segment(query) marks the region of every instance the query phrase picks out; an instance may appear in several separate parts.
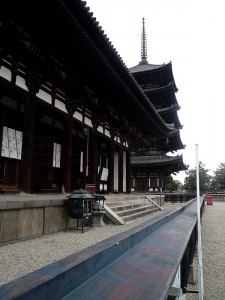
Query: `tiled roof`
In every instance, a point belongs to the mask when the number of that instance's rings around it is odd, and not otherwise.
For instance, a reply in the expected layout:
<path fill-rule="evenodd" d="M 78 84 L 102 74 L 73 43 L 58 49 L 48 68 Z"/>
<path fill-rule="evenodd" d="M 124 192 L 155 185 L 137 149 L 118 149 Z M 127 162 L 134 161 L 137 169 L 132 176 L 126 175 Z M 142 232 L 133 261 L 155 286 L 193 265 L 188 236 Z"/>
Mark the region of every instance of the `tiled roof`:
<path fill-rule="evenodd" d="M 173 104 L 175 105 L 172 104 L 171 106 L 163 108 L 158 109 L 156 110 L 160 113 L 166 113 L 179 110 L 180 108 L 178 104 Z"/>
<path fill-rule="evenodd" d="M 178 162 L 182 161 L 182 156 L 173 156 L 161 155 L 158 155 L 154 156 L 132 156 L 131 159 L 131 164 L 143 164 L 147 165 L 151 164 L 167 163 L 171 163 Z"/>
<path fill-rule="evenodd" d="M 131 69 L 129 69 L 131 73 L 141 72 L 157 69 L 165 66 L 165 64 L 160 65 L 148 64 L 139 64 L 135 66 L 130 68 Z"/>
<path fill-rule="evenodd" d="M 145 92 L 152 93 L 160 93 L 166 91 L 170 91 L 170 89 L 173 93 L 177 91 L 175 88 L 175 84 L 174 82 L 170 82 L 166 85 L 158 87 L 160 86 L 155 87 L 157 86 L 148 86 L 143 88 Z"/>

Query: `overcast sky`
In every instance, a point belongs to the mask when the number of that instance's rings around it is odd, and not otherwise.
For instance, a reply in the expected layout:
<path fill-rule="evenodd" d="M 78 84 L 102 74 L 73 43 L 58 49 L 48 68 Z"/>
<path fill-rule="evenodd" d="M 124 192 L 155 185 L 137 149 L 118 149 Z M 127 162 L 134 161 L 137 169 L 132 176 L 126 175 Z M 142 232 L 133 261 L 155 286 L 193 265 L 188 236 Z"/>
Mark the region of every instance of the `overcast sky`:
<path fill-rule="evenodd" d="M 101 26 L 129 69 L 140 62 L 141 42 L 142 18 L 145 17 L 145 26 L 147 37 L 148 62 L 152 64 L 160 64 L 172 62 L 173 74 L 178 91 L 176 95 L 180 108 L 178 115 L 183 128 L 180 133 L 182 141 L 186 146 L 184 150 L 174 153 L 183 155 L 184 163 L 194 169 L 196 165 L 196 156 L 195 145 L 198 144 L 198 157 L 212 173 L 216 170 L 220 163 L 225 162 L 225 113 L 224 109 L 225 95 L 225 27 L 224 6 L 222 0 L 207 1 L 201 0 L 141 0 L 137 1 L 125 0 L 86 0 L 87 4 Z M 180 172 L 175 178 L 183 182 L 186 172 Z"/>

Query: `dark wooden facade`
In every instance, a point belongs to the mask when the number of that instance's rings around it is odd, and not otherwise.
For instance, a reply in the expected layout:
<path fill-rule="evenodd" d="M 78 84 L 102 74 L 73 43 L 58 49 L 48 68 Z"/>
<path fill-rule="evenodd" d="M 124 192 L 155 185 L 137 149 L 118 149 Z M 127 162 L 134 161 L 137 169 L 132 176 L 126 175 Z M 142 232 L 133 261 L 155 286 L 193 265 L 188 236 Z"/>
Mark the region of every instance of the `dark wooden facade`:
<path fill-rule="evenodd" d="M 168 152 L 174 152 L 185 148 L 180 137 L 180 131 L 182 128 L 177 112 L 180 108 L 177 101 L 175 94 L 178 90 L 174 81 L 171 63 L 162 65 L 154 65 L 141 63 L 129 70 L 142 88 L 146 95 L 165 123 L 173 124 L 173 131 L 168 137 L 157 139 L 146 147 L 140 144 L 139 148 L 133 149 L 131 165 L 132 165 L 132 191 L 139 192 L 157 192 L 165 190 L 166 182 L 167 177 L 180 171 L 186 170 L 187 166 L 183 162 L 182 156 L 167 156 Z"/>
<path fill-rule="evenodd" d="M 141 88 L 134 79 L 96 20 L 92 16 L 85 2 L 79 0 L 15 1 L 1 1 L 0 8 L 0 132 L 1 155 L 0 162 L 0 191 L 5 192 L 69 192 L 80 187 L 84 188 L 88 184 L 96 185 L 96 191 L 121 192 L 131 193 L 131 149 L 139 139 L 147 144 L 156 139 L 165 139 L 173 133 L 173 128 L 163 121 L 158 112 L 151 104 Z"/>
<path fill-rule="evenodd" d="M 184 165 L 183 161 L 183 157 L 180 155 L 175 156 L 161 155 L 147 155 L 141 156 L 137 155 L 131 157 L 132 172 L 132 177 L 131 190 L 138 192 L 157 192 L 164 191 L 167 181 L 167 177 L 178 172 L 182 170 L 186 170 L 187 166 Z"/>

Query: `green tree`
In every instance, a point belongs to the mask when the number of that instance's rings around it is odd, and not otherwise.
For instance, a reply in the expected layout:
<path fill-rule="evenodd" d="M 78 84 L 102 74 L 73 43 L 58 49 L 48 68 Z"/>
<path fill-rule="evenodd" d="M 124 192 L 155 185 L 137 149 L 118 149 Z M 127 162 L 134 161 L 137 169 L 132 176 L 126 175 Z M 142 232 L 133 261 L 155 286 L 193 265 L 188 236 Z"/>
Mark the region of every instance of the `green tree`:
<path fill-rule="evenodd" d="M 225 163 L 221 163 L 214 173 L 214 175 L 212 181 L 212 188 L 215 190 L 223 189 L 224 191 L 225 187 Z"/>
<path fill-rule="evenodd" d="M 209 190 L 211 185 L 212 176 L 207 173 L 211 170 L 205 168 L 205 164 L 204 164 L 201 162 L 199 162 L 199 182 L 200 192 L 205 192 Z M 196 168 L 195 168 L 187 171 L 186 174 L 187 175 L 184 180 L 184 188 L 189 191 L 192 192 L 196 192 Z"/>
<path fill-rule="evenodd" d="M 166 183 L 165 188 L 166 190 L 171 192 L 173 191 L 177 191 L 179 186 L 178 182 L 175 180 L 174 180 L 172 176 L 168 176 L 166 179 Z"/>

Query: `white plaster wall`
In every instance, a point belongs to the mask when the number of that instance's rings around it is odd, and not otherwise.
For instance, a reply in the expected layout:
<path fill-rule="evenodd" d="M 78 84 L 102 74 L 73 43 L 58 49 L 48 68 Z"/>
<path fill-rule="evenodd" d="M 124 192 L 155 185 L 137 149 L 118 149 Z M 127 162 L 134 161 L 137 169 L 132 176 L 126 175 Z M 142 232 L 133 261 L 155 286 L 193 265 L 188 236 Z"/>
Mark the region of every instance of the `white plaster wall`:
<path fill-rule="evenodd" d="M 85 117 L 84 123 L 90 127 L 92 127 L 92 122 L 89 118 Z"/>
<path fill-rule="evenodd" d="M 55 107 L 61 110 L 62 111 L 66 112 L 67 114 L 67 111 L 64 103 L 60 101 L 57 99 L 55 101 Z"/>
<path fill-rule="evenodd" d="M 11 77 L 12 75 L 11 71 L 7 68 L 3 66 L 1 66 L 0 69 L 0 76 L 6 79 L 7 80 L 11 81 Z"/>
<path fill-rule="evenodd" d="M 103 133 L 103 127 L 102 126 L 98 126 L 97 131 L 101 133 Z"/>
<path fill-rule="evenodd" d="M 16 85 L 27 91 L 28 91 L 28 87 L 26 86 L 25 79 L 22 77 L 18 75 L 16 77 Z"/>
<path fill-rule="evenodd" d="M 105 129 L 105 135 L 109 137 L 111 137 L 110 134 L 109 130 Z"/>
<path fill-rule="evenodd" d="M 73 116 L 75 116 L 73 117 L 82 122 L 83 120 L 82 114 L 80 112 L 76 111 L 75 112 Z"/>
<path fill-rule="evenodd" d="M 50 104 L 52 104 L 52 99 L 51 95 L 47 93 L 41 89 L 40 89 L 38 93 L 35 95 L 46 102 Z"/>

